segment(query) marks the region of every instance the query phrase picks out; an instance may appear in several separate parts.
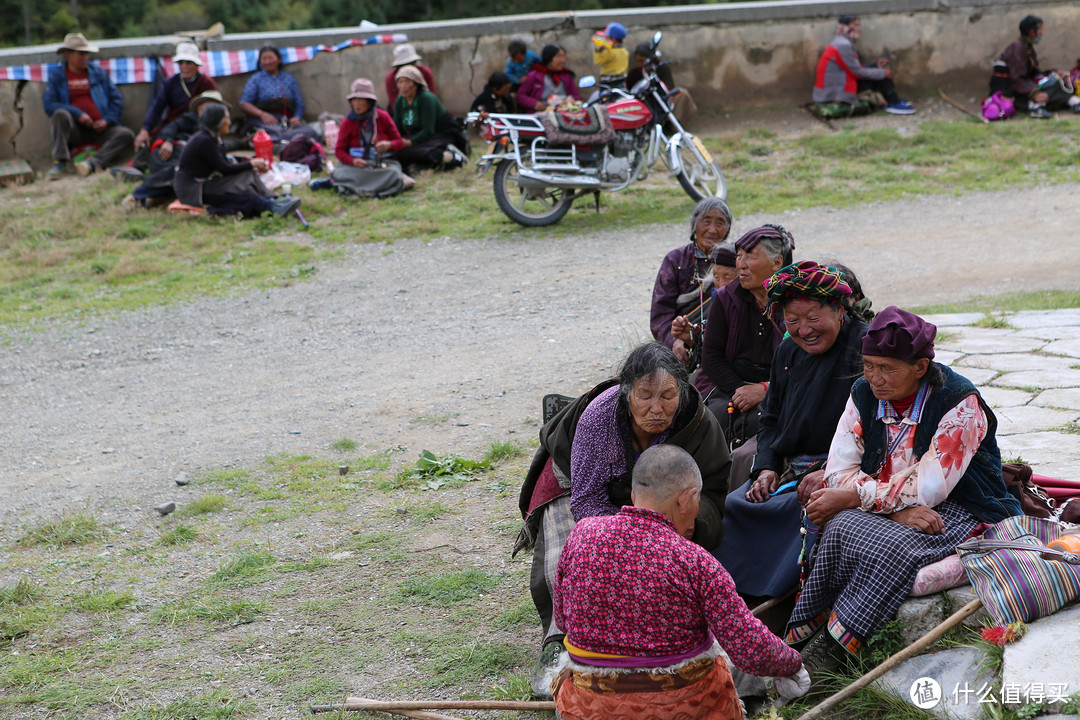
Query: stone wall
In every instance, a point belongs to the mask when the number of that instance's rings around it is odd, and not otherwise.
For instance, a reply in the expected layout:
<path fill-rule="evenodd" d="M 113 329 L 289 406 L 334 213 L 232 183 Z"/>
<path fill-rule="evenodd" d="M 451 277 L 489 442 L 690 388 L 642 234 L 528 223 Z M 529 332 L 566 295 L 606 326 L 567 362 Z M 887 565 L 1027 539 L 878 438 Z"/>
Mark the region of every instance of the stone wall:
<path fill-rule="evenodd" d="M 1080 24 L 1080 6 L 1065 1 L 1023 2 L 1016 0 L 876 0 L 839 2 L 804 1 L 738 3 L 600 12 L 556 13 L 382 26 L 380 32 L 405 32 L 434 73 L 441 98 L 451 112 L 464 113 L 492 70 L 502 69 L 510 37 L 522 37 L 536 50 L 552 41 L 567 48 L 570 66 L 581 75 L 592 73 L 589 35 L 615 18 L 630 30 L 626 43 L 630 49 L 659 29 L 665 34 L 661 47 L 678 83 L 690 89 L 702 112 L 711 114 L 763 105 L 800 104 L 809 100 L 817 57 L 833 35 L 838 14 L 857 13 L 864 19 L 860 49 L 866 59 L 887 53 L 893 60 L 901 93 L 912 98 L 951 90 L 969 97 L 985 95 L 991 61 L 1018 33 L 1018 21 L 1029 12 L 1043 17 L 1046 24 L 1039 56 L 1046 67 L 1072 67 L 1080 49 L 1068 43 Z M 324 110 L 343 112 L 348 108 L 343 98 L 353 77 L 370 77 L 383 97 L 383 78 L 390 66 L 392 45 L 358 46 L 287 66 L 303 87 L 309 120 Z M 48 126 L 41 106 L 42 83 L 0 82 L 0 158 L 22 157 L 39 166 L 48 161 Z M 334 43 L 371 34 L 340 28 L 306 31 L 228 35 L 208 45 L 210 50 L 251 49 L 270 42 L 281 47 Z M 102 57 L 171 53 L 174 37 L 101 41 Z M 0 50 L 0 66 L 54 61 L 56 45 Z M 147 105 L 149 84 L 120 86 L 126 100 L 125 123 L 137 129 Z M 235 104 L 247 75 L 217 79 L 226 98 Z"/>

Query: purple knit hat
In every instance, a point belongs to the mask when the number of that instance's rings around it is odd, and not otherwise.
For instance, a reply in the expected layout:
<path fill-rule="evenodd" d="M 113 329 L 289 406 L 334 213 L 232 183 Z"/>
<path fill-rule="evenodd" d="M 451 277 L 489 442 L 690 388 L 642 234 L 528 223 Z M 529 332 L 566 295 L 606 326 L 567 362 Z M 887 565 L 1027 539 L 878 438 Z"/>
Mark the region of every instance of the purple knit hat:
<path fill-rule="evenodd" d="M 920 358 L 934 359 L 934 343 L 937 327 L 918 316 L 895 306 L 890 306 L 875 316 L 862 342 L 862 354 L 900 359 L 910 363 Z"/>

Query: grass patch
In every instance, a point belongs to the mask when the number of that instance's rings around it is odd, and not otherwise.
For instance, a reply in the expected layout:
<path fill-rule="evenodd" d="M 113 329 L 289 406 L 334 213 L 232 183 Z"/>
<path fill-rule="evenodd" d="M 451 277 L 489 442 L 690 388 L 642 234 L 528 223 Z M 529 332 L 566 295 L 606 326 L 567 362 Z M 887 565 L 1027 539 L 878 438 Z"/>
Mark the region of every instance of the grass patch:
<path fill-rule="evenodd" d="M 43 588 L 24 576 L 11 587 L 0 587 L 0 605 L 22 606 L 44 600 L 47 596 Z"/>
<path fill-rule="evenodd" d="M 195 620 L 206 620 L 231 625 L 252 622 L 266 613 L 266 603 L 262 601 L 240 600 L 213 596 L 203 599 L 184 599 L 172 602 L 155 609 L 152 615 L 155 620 L 171 626 L 185 625 Z"/>
<path fill-rule="evenodd" d="M 517 442 L 506 440 L 508 441 L 494 441 L 484 455 L 481 461 L 491 465 L 493 465 L 502 461 L 519 457 L 524 454 L 524 450 Z"/>
<path fill-rule="evenodd" d="M 333 442 L 330 447 L 334 450 L 340 452 L 349 452 L 355 449 L 358 443 L 348 438 L 342 438 Z"/>
<path fill-rule="evenodd" d="M 223 495 L 215 493 L 209 493 L 197 499 L 188 505 L 180 508 L 176 512 L 175 517 L 187 517 L 218 512 L 225 508 L 228 504 L 228 499 Z"/>
<path fill-rule="evenodd" d="M 221 566 L 208 580 L 209 584 L 237 587 L 250 585 L 265 577 L 276 560 L 272 555 L 262 552 L 247 552 Z"/>
<path fill-rule="evenodd" d="M 428 662 L 427 667 L 432 676 L 428 684 L 434 687 L 450 686 L 479 677 L 506 676 L 507 671 L 519 667 L 527 660 L 527 652 L 520 646 L 507 643 L 475 641 L 469 644 L 449 648 L 438 657 Z"/>
<path fill-rule="evenodd" d="M 101 531 L 94 517 L 83 513 L 66 513 L 59 518 L 41 521 L 27 531 L 19 540 L 19 544 L 26 546 L 40 546 L 61 547 L 75 545 L 85 545 L 99 538 Z"/>
<path fill-rule="evenodd" d="M 504 611 L 495 618 L 493 622 L 494 627 L 507 630 L 515 628 L 534 625 L 537 621 L 537 612 L 531 600 L 519 603 L 515 606 Z"/>
<path fill-rule="evenodd" d="M 216 691 L 211 693 L 173 701 L 165 704 L 141 708 L 123 713 L 117 720 L 227 720 L 248 715 L 251 709 L 249 704 L 224 691 Z"/>
<path fill-rule="evenodd" d="M 398 596 L 406 601 L 418 601 L 428 606 L 439 607 L 450 607 L 474 600 L 479 596 L 490 592 L 499 584 L 499 576 L 474 569 L 458 572 L 407 579 L 398 585 Z"/>
<path fill-rule="evenodd" d="M 999 315 L 992 315 L 986 312 L 982 317 L 972 323 L 973 327 L 996 329 L 1016 329 L 1015 326 L 1011 325 L 1005 318 Z"/>
<path fill-rule="evenodd" d="M 128 592 L 98 591 L 93 590 L 74 597 L 73 605 L 77 608 L 87 612 L 110 612 L 123 609 L 134 603 L 134 596 Z"/>
<path fill-rule="evenodd" d="M 979 296 L 961 302 L 936 304 L 913 307 L 910 311 L 920 314 L 939 314 L 980 312 L 986 314 L 994 312 L 1010 312 L 1048 310 L 1080 307 L 1080 291 L 1054 290 L 1012 293 L 993 297 Z"/>
<path fill-rule="evenodd" d="M 159 544 L 163 546 L 170 547 L 182 545 L 192 541 L 197 538 L 199 534 L 197 530 L 190 526 L 181 523 L 162 533 L 159 539 Z"/>

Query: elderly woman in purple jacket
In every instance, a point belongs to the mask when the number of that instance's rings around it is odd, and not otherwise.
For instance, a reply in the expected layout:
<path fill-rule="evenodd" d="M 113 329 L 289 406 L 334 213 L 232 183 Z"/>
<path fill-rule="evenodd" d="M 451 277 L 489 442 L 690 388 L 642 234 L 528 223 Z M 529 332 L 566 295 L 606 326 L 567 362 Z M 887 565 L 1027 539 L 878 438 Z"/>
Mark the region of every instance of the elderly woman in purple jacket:
<path fill-rule="evenodd" d="M 713 263 L 711 256 L 716 246 L 728 239 L 732 222 L 732 213 L 723 199 L 707 196 L 696 205 L 690 217 L 690 243 L 671 250 L 664 258 L 655 279 L 650 316 L 650 327 L 655 340 L 670 348 L 684 364 L 689 363 L 691 348 L 681 339 L 672 335 L 672 322 L 708 297 L 711 291 L 708 287 Z M 687 307 L 682 307 L 679 301 L 680 296 L 699 291 L 700 298 Z"/>

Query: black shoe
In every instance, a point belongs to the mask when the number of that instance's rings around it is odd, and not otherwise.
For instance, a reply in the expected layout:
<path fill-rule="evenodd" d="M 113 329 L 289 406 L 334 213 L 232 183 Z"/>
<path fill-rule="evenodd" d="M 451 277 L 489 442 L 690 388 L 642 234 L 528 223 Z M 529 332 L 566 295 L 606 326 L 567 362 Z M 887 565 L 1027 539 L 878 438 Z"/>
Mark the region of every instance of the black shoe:
<path fill-rule="evenodd" d="M 850 656 L 850 653 L 833 638 L 826 628 L 821 628 L 809 640 L 801 652 L 803 663 L 811 678 L 812 686 L 817 686 L 825 676 L 837 673 Z"/>
<path fill-rule="evenodd" d="M 561 640 L 549 640 L 543 647 L 539 656 L 534 666 L 531 681 L 531 688 L 535 697 L 550 700 L 552 696 L 550 684 L 553 679 L 552 671 L 557 664 L 564 649 Z"/>
<path fill-rule="evenodd" d="M 294 197 L 284 197 L 273 201 L 272 214 L 282 217 L 289 215 L 299 208 L 301 204 L 301 199 Z"/>
<path fill-rule="evenodd" d="M 327 177 L 310 181 L 309 188 L 314 191 L 327 189 L 331 189 L 333 185 L 331 178 Z"/>
<path fill-rule="evenodd" d="M 1041 106 L 1030 106 L 1028 112 L 1029 117 L 1037 119 L 1050 119 L 1054 118 L 1054 114 L 1047 110 L 1045 107 L 1040 105 Z"/>

